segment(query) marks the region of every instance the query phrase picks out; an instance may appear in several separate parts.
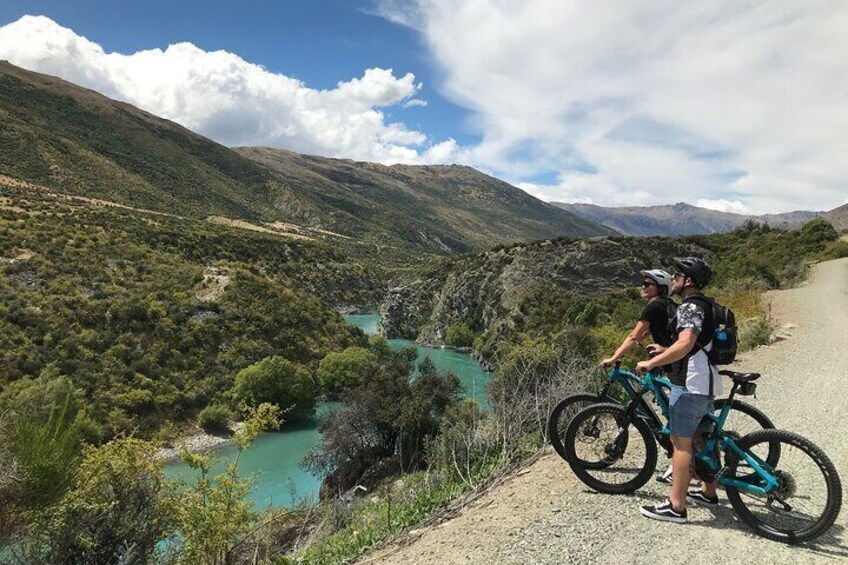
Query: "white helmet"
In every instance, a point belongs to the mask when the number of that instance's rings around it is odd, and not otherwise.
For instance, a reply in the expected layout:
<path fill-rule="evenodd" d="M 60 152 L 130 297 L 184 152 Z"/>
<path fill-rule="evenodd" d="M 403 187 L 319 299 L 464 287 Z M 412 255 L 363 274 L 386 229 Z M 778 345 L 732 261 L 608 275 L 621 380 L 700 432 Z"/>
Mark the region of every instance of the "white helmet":
<path fill-rule="evenodd" d="M 640 274 L 653 280 L 661 287 L 665 287 L 667 296 L 671 294 L 672 284 L 672 275 L 665 271 L 660 269 L 653 269 L 651 270 L 644 270 L 640 271 Z"/>

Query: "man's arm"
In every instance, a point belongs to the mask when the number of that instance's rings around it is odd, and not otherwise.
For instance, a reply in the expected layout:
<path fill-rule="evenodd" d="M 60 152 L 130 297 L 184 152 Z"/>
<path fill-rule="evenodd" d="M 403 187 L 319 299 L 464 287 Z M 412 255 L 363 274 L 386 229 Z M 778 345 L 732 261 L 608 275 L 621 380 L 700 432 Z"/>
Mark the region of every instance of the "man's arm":
<path fill-rule="evenodd" d="M 685 329 L 680 332 L 677 340 L 670 346 L 656 356 L 647 361 L 639 362 L 636 367 L 637 372 L 647 372 L 659 366 L 666 365 L 684 358 L 695 346 L 699 335 L 697 331 L 693 329 Z"/>

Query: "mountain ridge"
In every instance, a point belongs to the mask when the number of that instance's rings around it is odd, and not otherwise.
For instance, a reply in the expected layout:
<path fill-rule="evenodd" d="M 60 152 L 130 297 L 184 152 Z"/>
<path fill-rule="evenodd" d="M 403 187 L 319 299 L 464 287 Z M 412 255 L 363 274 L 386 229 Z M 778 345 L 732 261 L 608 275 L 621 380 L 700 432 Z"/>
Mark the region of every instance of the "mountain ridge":
<path fill-rule="evenodd" d="M 581 237 L 613 233 L 532 197 L 513 186 L 466 167 L 385 166 L 373 164 L 253 148 L 230 149 L 170 121 L 55 77 L 34 73 L 2 61 L 0 73 L 0 174 L 61 192 L 117 202 L 129 206 L 199 218 L 219 216 L 262 223 L 287 222 L 311 228 L 324 229 L 360 239 L 390 261 L 412 261 L 421 253 L 446 254 L 482 249 L 486 245 L 561 236 Z M 351 242 L 348 251 L 362 254 L 362 250 Z"/>
<path fill-rule="evenodd" d="M 719 211 L 696 206 L 683 202 L 665 205 L 630 207 L 606 207 L 590 204 L 551 202 L 551 204 L 571 212 L 588 221 L 614 229 L 622 234 L 634 236 L 652 236 L 701 235 L 731 231 L 751 220 L 782 229 L 796 228 L 805 222 L 816 217 L 823 217 L 832 223 L 838 229 L 848 228 L 848 205 L 824 212 L 806 211 L 796 211 L 779 214 L 750 215 Z"/>

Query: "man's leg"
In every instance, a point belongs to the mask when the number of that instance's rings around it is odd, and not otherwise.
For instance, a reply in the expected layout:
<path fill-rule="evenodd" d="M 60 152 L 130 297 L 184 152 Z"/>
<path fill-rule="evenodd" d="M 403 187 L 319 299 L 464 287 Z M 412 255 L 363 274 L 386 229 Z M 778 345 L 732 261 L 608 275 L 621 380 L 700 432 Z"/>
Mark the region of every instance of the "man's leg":
<path fill-rule="evenodd" d="M 672 435 L 671 438 L 674 449 L 672 461 L 673 472 L 672 479 L 671 495 L 670 499 L 674 510 L 679 511 L 685 510 L 686 506 L 686 498 L 691 478 L 691 473 L 690 468 L 693 455 L 692 438 L 684 438 Z"/>

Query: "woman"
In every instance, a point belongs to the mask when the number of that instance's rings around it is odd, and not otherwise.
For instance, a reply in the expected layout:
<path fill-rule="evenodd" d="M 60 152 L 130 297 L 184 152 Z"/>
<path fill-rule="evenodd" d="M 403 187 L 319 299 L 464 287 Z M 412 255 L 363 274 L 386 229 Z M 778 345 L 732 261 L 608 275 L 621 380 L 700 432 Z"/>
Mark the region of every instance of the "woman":
<path fill-rule="evenodd" d="M 675 316 L 676 304 L 669 298 L 672 282 L 672 276 L 666 271 L 659 269 L 639 271 L 644 278 L 641 287 L 641 295 L 647 302 L 634 328 L 611 357 L 603 359 L 600 363 L 602 367 L 608 368 L 624 356 L 635 344 L 640 343 L 650 333 L 655 343 L 667 348 L 674 341 L 669 321 Z"/>

